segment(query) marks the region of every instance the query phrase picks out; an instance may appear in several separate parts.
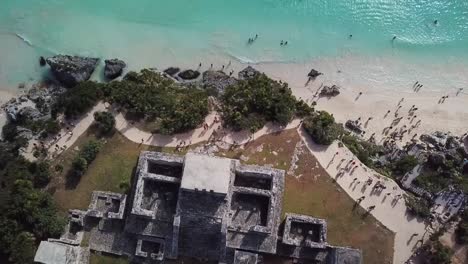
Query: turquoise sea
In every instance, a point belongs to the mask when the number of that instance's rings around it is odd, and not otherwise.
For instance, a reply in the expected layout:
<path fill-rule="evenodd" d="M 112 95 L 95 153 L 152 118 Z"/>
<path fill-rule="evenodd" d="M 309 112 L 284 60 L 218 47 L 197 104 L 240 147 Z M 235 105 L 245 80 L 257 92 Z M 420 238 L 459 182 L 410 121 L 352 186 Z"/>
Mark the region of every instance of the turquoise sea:
<path fill-rule="evenodd" d="M 43 72 L 38 63 L 39 55 L 47 56 L 59 53 L 95 56 L 102 58 L 118 57 L 124 59 L 134 68 L 153 66 L 161 67 L 173 64 L 198 65 L 198 61 L 210 62 L 211 58 L 222 56 L 245 63 L 296 62 L 311 61 L 318 58 L 333 58 L 346 55 L 373 57 L 389 57 L 409 63 L 427 64 L 455 64 L 464 67 L 468 64 L 468 0 L 237 0 L 233 1 L 211 0 L 97 0 L 1 0 L 0 5 L 0 90 L 15 86 L 20 82 L 38 80 Z M 257 34 L 258 38 L 250 46 L 246 41 Z M 281 40 L 288 41 L 288 46 L 280 46 Z"/>

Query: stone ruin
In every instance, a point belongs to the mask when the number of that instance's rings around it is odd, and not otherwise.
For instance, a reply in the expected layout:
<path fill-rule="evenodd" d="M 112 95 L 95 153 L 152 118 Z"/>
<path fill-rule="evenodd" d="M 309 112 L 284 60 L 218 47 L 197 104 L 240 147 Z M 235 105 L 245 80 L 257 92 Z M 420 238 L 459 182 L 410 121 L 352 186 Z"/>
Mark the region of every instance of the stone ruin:
<path fill-rule="evenodd" d="M 90 251 L 127 257 L 133 263 L 162 263 L 166 260 L 175 260 L 181 258 L 195 258 L 205 263 L 246 264 L 264 263 L 262 258 L 275 255 L 294 260 L 295 263 L 361 264 L 361 252 L 355 249 L 330 246 L 326 240 L 327 228 L 325 220 L 297 214 L 286 214 L 286 220 L 281 225 L 282 204 L 284 185 L 284 171 L 270 168 L 251 165 L 243 165 L 237 160 L 193 153 L 188 153 L 185 157 L 162 153 L 144 151 L 140 155 L 129 200 L 126 195 L 99 191 L 93 192 L 92 199 L 87 211 L 71 210 L 69 226 L 74 226 L 74 236 L 68 231 L 57 242 L 45 241 L 41 243 L 56 243 L 84 249 Z M 36 256 L 41 256 L 39 263 L 59 263 L 46 260 L 47 256 L 40 247 Z M 88 232 L 88 241 L 83 241 L 83 232 Z M 65 263 L 88 263 L 74 261 Z"/>

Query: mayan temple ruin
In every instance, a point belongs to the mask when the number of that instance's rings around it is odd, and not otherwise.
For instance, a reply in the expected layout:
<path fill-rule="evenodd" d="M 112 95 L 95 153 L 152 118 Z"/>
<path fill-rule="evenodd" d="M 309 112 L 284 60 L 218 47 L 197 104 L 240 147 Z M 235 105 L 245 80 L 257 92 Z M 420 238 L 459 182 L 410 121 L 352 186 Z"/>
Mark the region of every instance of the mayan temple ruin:
<path fill-rule="evenodd" d="M 60 239 L 50 239 L 41 243 L 34 260 L 43 264 L 59 263 L 88 263 L 90 251 L 126 257 L 133 263 L 161 263 L 182 258 L 194 258 L 205 263 L 226 263 L 245 264 L 266 263 L 264 257 L 275 255 L 292 259 L 296 263 L 361 264 L 361 252 L 355 249 L 331 246 L 327 242 L 327 225 L 325 220 L 303 215 L 286 213 L 282 223 L 282 204 L 285 172 L 281 170 L 251 165 L 243 165 L 237 160 L 193 153 L 182 156 L 146 151 L 141 153 L 129 196 L 122 194 L 94 191 L 88 210 L 70 210 L 67 230 Z"/>

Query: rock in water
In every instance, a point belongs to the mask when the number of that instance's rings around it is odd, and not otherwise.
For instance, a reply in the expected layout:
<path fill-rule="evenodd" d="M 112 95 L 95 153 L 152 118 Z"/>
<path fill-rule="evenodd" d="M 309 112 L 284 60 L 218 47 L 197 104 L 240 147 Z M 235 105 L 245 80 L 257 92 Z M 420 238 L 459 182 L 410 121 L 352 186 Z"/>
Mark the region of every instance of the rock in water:
<path fill-rule="evenodd" d="M 46 65 L 46 61 L 44 57 L 42 55 L 39 60 L 40 64 L 41 67 L 42 65 L 42 67 Z"/>
<path fill-rule="evenodd" d="M 167 68 L 165 71 L 164 69 L 164 73 L 168 74 L 169 76 L 173 76 L 177 74 L 180 70 L 180 68 L 176 67 L 171 67 Z"/>
<path fill-rule="evenodd" d="M 217 94 L 219 95 L 223 94 L 226 87 L 236 84 L 238 81 L 234 78 L 229 76 L 223 72 L 219 71 L 205 71 L 203 74 L 202 81 L 203 87 L 206 89 L 215 89 Z"/>
<path fill-rule="evenodd" d="M 339 87 L 335 85 L 330 86 L 332 87 L 326 86 L 324 86 L 320 92 L 320 96 L 327 97 L 332 97 L 336 96 L 340 94 L 340 87 Z"/>
<path fill-rule="evenodd" d="M 188 69 L 190 70 L 186 70 L 179 73 L 178 76 L 179 77 L 184 80 L 193 80 L 199 77 L 201 72 L 192 70 Z"/>
<path fill-rule="evenodd" d="M 88 80 L 93 72 L 99 60 L 98 58 L 81 57 L 77 56 L 59 55 L 45 59 L 47 60 L 45 61 L 50 65 L 52 72 L 59 82 L 68 87 L 74 87 L 77 83 Z"/>
<path fill-rule="evenodd" d="M 313 79 L 314 79 L 319 76 L 323 74 L 314 69 L 313 69 L 308 73 L 308 77 L 312 78 Z"/>
<path fill-rule="evenodd" d="M 126 64 L 124 61 L 117 59 L 112 59 L 110 60 L 105 60 L 105 67 L 104 74 L 107 79 L 112 80 L 118 77 L 122 74 L 123 70 L 126 66 Z"/>
<path fill-rule="evenodd" d="M 249 66 L 247 67 L 238 73 L 238 78 L 242 80 L 245 80 L 253 78 L 259 74 L 261 73 L 252 67 L 250 66 Z"/>

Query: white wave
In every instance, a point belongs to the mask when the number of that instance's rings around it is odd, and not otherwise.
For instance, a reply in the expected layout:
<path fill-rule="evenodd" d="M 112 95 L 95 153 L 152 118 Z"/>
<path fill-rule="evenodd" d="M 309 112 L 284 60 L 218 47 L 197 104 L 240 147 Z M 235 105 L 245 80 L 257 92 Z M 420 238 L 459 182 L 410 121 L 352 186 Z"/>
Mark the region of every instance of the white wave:
<path fill-rule="evenodd" d="M 31 41 L 24 36 L 18 33 L 15 33 L 16 36 L 24 42 L 30 46 L 33 46 Z"/>

